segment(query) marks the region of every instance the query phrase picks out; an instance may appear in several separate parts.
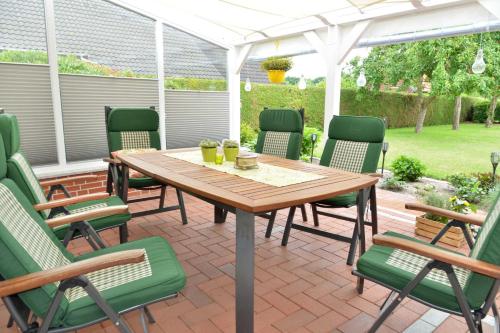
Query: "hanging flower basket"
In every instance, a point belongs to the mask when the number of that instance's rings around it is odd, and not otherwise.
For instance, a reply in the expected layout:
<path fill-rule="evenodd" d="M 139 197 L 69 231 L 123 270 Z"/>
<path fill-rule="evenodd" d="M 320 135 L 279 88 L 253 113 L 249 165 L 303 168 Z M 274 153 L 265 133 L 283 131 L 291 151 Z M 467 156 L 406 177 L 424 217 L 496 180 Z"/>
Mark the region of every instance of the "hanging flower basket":
<path fill-rule="evenodd" d="M 290 58 L 282 57 L 269 57 L 261 63 L 261 68 L 267 71 L 269 81 L 273 83 L 280 83 L 284 82 L 286 72 L 292 68 L 293 64 L 292 60 Z"/>

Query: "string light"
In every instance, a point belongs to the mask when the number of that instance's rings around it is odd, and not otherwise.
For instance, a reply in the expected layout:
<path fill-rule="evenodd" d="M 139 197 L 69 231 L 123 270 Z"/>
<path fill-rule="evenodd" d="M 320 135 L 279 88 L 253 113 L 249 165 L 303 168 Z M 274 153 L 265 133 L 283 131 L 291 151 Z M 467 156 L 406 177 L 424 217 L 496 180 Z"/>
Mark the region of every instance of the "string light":
<path fill-rule="evenodd" d="M 298 88 L 299 90 L 303 90 L 306 89 L 307 83 L 306 85 L 306 81 L 303 74 L 302 76 L 301 74 L 301 77 L 298 83 Z"/>
<path fill-rule="evenodd" d="M 252 86 L 249 78 L 247 78 L 245 84 L 244 88 L 246 92 L 250 92 L 252 90 Z"/>
<path fill-rule="evenodd" d="M 360 87 L 365 87 L 367 82 L 364 69 L 361 69 L 360 73 L 356 81 L 357 86 Z"/>

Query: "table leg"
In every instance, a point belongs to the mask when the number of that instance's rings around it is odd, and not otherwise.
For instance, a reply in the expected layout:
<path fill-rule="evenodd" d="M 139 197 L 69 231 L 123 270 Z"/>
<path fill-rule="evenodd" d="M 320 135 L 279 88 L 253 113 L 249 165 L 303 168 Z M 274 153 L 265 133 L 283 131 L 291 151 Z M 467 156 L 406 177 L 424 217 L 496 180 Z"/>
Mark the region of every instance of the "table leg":
<path fill-rule="evenodd" d="M 254 316 L 254 258 L 255 236 L 255 216 L 251 213 L 236 209 L 236 333 L 249 333 L 253 332 Z"/>

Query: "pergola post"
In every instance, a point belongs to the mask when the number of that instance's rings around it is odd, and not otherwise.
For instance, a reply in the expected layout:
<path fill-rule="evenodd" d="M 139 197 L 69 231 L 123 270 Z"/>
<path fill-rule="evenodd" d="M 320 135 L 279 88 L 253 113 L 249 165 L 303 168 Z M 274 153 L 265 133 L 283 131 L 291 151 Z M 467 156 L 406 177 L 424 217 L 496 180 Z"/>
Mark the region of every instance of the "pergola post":
<path fill-rule="evenodd" d="M 324 122 L 323 129 L 324 133 L 328 133 L 329 124 L 334 115 L 340 115 L 341 76 L 341 65 L 338 64 L 339 55 L 341 48 L 341 33 L 339 25 L 328 27 L 328 33 L 325 47 L 327 62 L 326 86 L 325 89 L 325 99 Z"/>
<path fill-rule="evenodd" d="M 155 23 L 156 58 L 157 66 L 158 90 L 158 96 L 159 108 L 158 108 L 160 124 L 159 125 L 160 138 L 161 148 L 166 150 L 166 121 L 165 98 L 165 81 L 164 62 L 163 27 L 163 23 L 158 20 Z"/>
<path fill-rule="evenodd" d="M 240 72 L 249 54 L 252 47 L 251 43 L 240 47 L 234 47 L 228 50 L 227 55 L 227 87 L 229 95 L 229 135 L 230 139 L 240 141 L 240 114 L 241 110 L 240 91 Z"/>

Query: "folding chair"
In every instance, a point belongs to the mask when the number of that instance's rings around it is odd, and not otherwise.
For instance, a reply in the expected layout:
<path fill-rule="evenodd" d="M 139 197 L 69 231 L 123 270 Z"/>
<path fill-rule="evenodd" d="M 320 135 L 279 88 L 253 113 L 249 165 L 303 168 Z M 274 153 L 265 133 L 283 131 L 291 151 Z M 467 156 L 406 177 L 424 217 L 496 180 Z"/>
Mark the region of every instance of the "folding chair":
<path fill-rule="evenodd" d="M 120 315 L 139 308 L 144 329 L 147 333 L 147 319 L 151 323 L 155 320 L 145 308 L 149 304 L 175 297 L 185 284 L 185 274 L 172 249 L 166 241 L 158 236 L 99 250 L 80 256 L 75 256 L 68 252 L 51 229 L 60 225 L 74 223 L 80 220 L 73 215 L 63 216 L 45 221 L 34 209 L 31 202 L 11 179 L 5 178 L 7 170 L 3 141 L 0 136 L 0 250 L 0 295 L 7 309 L 21 331 L 25 333 L 65 332 L 74 331 L 110 319 L 118 330 L 123 333 L 132 332 Z M 84 216 L 104 216 L 118 212 L 126 214 L 128 206 L 102 208 L 96 211 L 78 213 Z"/>
<path fill-rule="evenodd" d="M 20 149 L 20 137 L 19 128 L 16 116 L 9 114 L 0 114 L 0 134 L 3 139 L 7 160 L 7 176 L 15 181 L 17 185 L 44 219 L 71 214 L 76 214 L 101 208 L 119 206 L 124 204 L 120 198 L 106 193 L 96 193 L 74 197 L 70 197 L 69 193 L 63 185 L 81 180 L 94 179 L 98 176 L 80 176 L 39 182 L 30 164 L 24 156 Z M 131 217 L 128 211 L 122 214 L 117 214 L 71 224 L 60 226 L 53 230 L 66 246 L 70 240 L 76 237 L 84 236 L 94 249 L 102 247 L 102 241 L 95 232 L 99 232 L 111 228 L 120 227 L 120 242 L 126 242 L 126 235 L 123 231 Z M 62 190 L 66 198 L 58 200 L 51 200 L 53 193 L 57 190 Z M 50 186 L 49 194 L 45 196 L 42 186 Z"/>
<path fill-rule="evenodd" d="M 387 232 L 382 235 L 376 235 L 373 239 L 374 245 L 360 257 L 353 274 L 358 276 L 358 292 L 362 294 L 364 278 L 388 288 L 392 291 L 383 305 L 379 316 L 374 323 L 369 332 L 376 332 L 385 320 L 406 297 L 410 298 L 438 310 L 464 317 L 471 333 L 483 332 L 481 321 L 491 308 L 495 322 L 495 331 L 499 332 L 500 320 L 495 300 L 500 284 L 500 193 L 484 221 L 475 217 L 423 205 L 408 204 L 407 208 L 422 210 L 449 218 L 451 222 L 429 243 L 393 232 Z M 459 225 L 466 235 L 468 244 L 472 246 L 468 256 L 442 248 L 434 244 L 445 234 L 447 228 L 454 225 Z M 470 224 L 482 227 L 473 245 L 468 228 Z"/>
<path fill-rule="evenodd" d="M 133 217 L 159 213 L 179 209 L 181 214 L 182 223 L 187 225 L 187 218 L 184 205 L 182 191 L 176 189 L 178 205 L 170 206 L 165 207 L 165 200 L 167 185 L 158 182 L 150 177 L 143 175 L 136 177 L 129 177 L 129 171 L 128 167 L 123 165 L 112 156 L 113 152 L 141 149 L 161 149 L 159 130 L 159 116 L 154 107 L 146 108 L 112 108 L 106 105 L 105 114 L 107 135 L 110 157 L 104 160 L 109 162 L 107 188 L 108 193 L 112 193 L 114 187 L 116 192 L 120 195 L 124 202 L 128 203 L 152 200 L 159 200 L 159 207 L 156 209 L 138 212 L 132 214 Z M 128 189 L 130 188 L 147 191 L 151 190 L 160 189 L 160 195 L 134 199 L 128 199 Z"/>
<path fill-rule="evenodd" d="M 334 116 L 329 126 L 328 137 L 320 162 L 321 165 L 351 172 L 370 174 L 376 176 L 376 171 L 385 133 L 384 123 L 381 119 L 372 117 L 344 116 Z M 294 208 L 291 209 L 283 235 L 282 245 L 286 246 L 292 228 L 344 242 L 350 243 L 347 265 L 352 265 L 358 240 L 358 228 L 355 224 L 351 237 L 333 233 L 318 229 L 319 223 L 318 214 L 356 223 L 359 217 L 351 217 L 320 210 L 320 208 L 331 209 L 358 206 L 364 198 L 359 198 L 357 191 L 318 202 L 311 203 L 315 228 L 293 223 Z M 376 186 L 372 186 L 368 197 L 371 213 L 371 221 L 364 224 L 371 226 L 373 235 L 377 233 Z M 360 214 L 359 208 L 357 214 Z"/>

